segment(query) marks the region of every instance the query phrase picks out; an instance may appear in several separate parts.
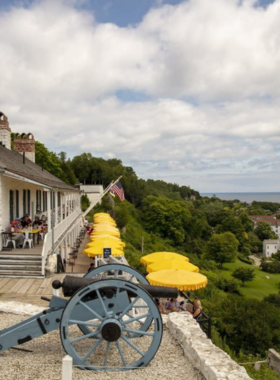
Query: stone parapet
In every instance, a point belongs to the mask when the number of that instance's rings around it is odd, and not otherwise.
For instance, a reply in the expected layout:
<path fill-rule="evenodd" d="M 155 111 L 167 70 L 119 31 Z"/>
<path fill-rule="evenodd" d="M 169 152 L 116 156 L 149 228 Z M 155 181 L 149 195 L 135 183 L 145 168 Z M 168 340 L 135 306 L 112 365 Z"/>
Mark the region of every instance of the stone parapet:
<path fill-rule="evenodd" d="M 186 312 L 180 313 L 170 313 L 166 319 L 166 315 L 164 320 L 172 336 L 178 341 L 182 348 L 186 357 L 191 363 L 195 367 L 202 373 L 206 380 L 246 380 L 251 379 L 244 368 L 231 359 L 229 355 L 217 347 L 212 342 L 201 329 L 198 323 L 193 318 L 191 314 Z"/>
<path fill-rule="evenodd" d="M 268 354 L 268 365 L 279 377 L 280 375 L 280 354 L 273 349 L 269 349 Z"/>

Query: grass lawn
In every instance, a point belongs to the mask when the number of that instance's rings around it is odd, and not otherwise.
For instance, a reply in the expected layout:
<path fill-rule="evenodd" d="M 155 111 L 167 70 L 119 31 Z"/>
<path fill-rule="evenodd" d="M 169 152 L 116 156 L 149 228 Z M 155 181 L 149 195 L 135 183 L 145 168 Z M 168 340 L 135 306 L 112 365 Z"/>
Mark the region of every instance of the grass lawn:
<path fill-rule="evenodd" d="M 234 263 L 223 264 L 223 268 L 220 271 L 223 276 L 227 278 L 232 278 L 231 275 L 234 270 L 239 267 L 254 268 L 256 276 L 253 281 L 245 283 L 245 285 L 239 288 L 241 294 L 249 298 L 253 298 L 262 299 L 269 294 L 278 293 L 280 290 L 279 286 L 280 282 L 280 274 L 272 274 L 264 272 L 258 267 L 254 265 L 249 265 L 238 260 Z"/>

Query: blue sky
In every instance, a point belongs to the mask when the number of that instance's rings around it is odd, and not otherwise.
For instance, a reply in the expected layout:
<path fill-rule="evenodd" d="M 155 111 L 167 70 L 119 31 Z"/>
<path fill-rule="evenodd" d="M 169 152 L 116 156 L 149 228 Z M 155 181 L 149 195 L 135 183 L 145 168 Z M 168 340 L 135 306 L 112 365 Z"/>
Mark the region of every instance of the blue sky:
<path fill-rule="evenodd" d="M 138 24 L 151 8 L 157 8 L 167 4 L 172 5 L 176 5 L 182 3 L 182 0 L 82 0 L 73 2 L 73 5 L 78 9 L 82 9 L 93 13 L 97 21 L 101 23 L 113 23 L 121 27 L 125 27 L 129 25 Z M 34 0 L 0 0 L 0 9 L 8 10 L 12 7 L 22 7 L 27 8 L 34 3 Z M 255 6 L 267 7 L 266 6 L 274 2 L 274 0 L 257 0 Z"/>
<path fill-rule="evenodd" d="M 117 157 L 127 166 L 132 166 L 140 178 L 153 178 L 189 186 L 201 192 L 250 191 L 279 191 L 280 89 L 279 66 L 280 62 L 279 33 L 280 1 L 228 0 L 190 0 L 186 1 L 170 0 L 42 0 L 34 1 L 0 0 L 0 42 L 1 56 L 0 67 L 1 77 L 0 110 L 8 116 L 12 130 L 16 132 L 32 132 L 38 140 L 55 152 L 65 151 L 71 157 L 86 152 L 105 159 Z"/>

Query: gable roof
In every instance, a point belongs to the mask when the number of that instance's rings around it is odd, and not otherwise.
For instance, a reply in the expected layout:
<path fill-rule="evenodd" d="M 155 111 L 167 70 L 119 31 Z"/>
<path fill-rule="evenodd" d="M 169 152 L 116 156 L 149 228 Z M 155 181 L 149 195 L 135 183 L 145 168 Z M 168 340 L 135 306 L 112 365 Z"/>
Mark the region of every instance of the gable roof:
<path fill-rule="evenodd" d="M 26 179 L 34 181 L 40 185 L 57 189 L 62 190 L 75 191 L 79 191 L 78 189 L 66 184 L 61 180 L 42 168 L 27 158 L 23 159 L 23 155 L 13 150 L 10 150 L 0 144 L 0 167 L 5 173 L 9 173 L 17 175 Z"/>

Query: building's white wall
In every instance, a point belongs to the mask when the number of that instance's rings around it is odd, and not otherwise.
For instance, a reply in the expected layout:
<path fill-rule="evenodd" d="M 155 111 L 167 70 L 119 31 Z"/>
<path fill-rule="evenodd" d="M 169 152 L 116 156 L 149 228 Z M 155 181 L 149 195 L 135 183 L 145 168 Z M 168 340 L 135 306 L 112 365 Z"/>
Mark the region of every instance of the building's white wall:
<path fill-rule="evenodd" d="M 96 202 L 100 196 L 100 194 L 87 194 L 89 200 L 91 204 Z"/>
<path fill-rule="evenodd" d="M 268 242 L 269 241 L 264 240 L 263 243 L 263 255 L 266 257 L 270 257 L 273 255 L 271 254 L 277 253 L 278 250 L 280 250 L 280 242 L 278 241 L 277 240 Z"/>
<path fill-rule="evenodd" d="M 99 194 L 103 192 L 103 185 L 80 185 L 80 190 L 84 191 L 88 196 L 89 194 L 90 193 L 97 193 Z"/>
<path fill-rule="evenodd" d="M 279 237 L 280 237 L 280 222 L 279 225 L 272 225 L 271 227 L 273 232 Z"/>
<path fill-rule="evenodd" d="M 9 178 L 7 177 L 1 176 L 2 178 L 2 223 L 5 229 L 9 226 L 10 222 L 9 217 L 10 219 L 9 200 L 9 191 L 12 190 L 14 191 L 17 190 L 19 191 L 19 215 L 15 215 L 15 198 L 14 201 L 14 217 L 23 217 L 23 190 L 30 190 L 30 214 L 32 221 L 36 213 L 36 190 L 42 190 L 42 188 L 38 186 L 28 183 Z"/>
<path fill-rule="evenodd" d="M 84 192 L 84 194 L 86 194 L 91 204 L 96 203 L 96 202 L 104 190 L 103 185 L 80 185 L 80 190 Z"/>
<path fill-rule="evenodd" d="M 25 152 L 25 157 L 32 161 L 33 162 L 35 162 L 35 152 Z"/>

